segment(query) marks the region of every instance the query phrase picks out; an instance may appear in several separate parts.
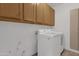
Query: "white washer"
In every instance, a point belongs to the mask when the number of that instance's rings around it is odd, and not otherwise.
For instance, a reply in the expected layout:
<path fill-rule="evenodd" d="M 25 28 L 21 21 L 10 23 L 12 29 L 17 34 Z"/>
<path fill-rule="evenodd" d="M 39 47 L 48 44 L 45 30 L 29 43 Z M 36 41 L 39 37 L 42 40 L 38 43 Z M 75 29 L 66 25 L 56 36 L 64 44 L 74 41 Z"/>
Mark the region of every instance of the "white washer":
<path fill-rule="evenodd" d="M 62 43 L 62 38 L 63 40 L 62 35 L 62 33 L 58 32 L 53 32 L 55 31 L 48 33 L 42 32 L 38 32 L 38 56 L 59 56 L 63 50 Z"/>

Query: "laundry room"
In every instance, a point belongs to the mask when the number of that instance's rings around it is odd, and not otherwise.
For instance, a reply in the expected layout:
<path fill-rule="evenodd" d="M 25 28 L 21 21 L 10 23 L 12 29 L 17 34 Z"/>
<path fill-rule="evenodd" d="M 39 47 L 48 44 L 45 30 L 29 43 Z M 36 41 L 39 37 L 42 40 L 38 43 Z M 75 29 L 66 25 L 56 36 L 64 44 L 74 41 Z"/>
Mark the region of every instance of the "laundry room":
<path fill-rule="evenodd" d="M 79 44 L 78 46 L 79 42 L 78 38 L 79 33 L 77 32 L 79 32 L 79 28 L 78 25 L 79 27 L 78 19 L 79 13 L 78 15 L 79 11 L 79 3 L 0 3 L 0 56 L 79 56 Z"/>

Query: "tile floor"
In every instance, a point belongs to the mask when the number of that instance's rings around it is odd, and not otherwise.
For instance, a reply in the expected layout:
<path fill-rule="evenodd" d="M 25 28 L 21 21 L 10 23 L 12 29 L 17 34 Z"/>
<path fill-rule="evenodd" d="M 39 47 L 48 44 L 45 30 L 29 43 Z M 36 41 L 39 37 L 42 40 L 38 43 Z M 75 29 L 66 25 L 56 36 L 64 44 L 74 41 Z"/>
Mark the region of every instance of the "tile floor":
<path fill-rule="evenodd" d="M 73 52 L 68 50 L 64 50 L 64 53 L 63 51 L 62 56 L 79 56 L 79 53 Z"/>

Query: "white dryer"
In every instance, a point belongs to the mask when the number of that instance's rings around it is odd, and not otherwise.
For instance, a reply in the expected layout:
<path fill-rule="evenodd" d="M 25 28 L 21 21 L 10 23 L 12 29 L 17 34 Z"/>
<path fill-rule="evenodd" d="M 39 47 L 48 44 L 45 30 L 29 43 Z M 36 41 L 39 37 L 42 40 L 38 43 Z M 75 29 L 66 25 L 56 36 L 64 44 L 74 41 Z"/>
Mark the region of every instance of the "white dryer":
<path fill-rule="evenodd" d="M 62 42 L 63 38 L 63 34 L 61 32 L 57 32 L 53 31 L 49 32 L 45 31 L 47 32 L 39 31 L 38 32 L 38 36 L 37 34 L 38 38 L 37 36 L 38 40 L 38 56 L 59 56 L 63 50 L 63 46 Z"/>

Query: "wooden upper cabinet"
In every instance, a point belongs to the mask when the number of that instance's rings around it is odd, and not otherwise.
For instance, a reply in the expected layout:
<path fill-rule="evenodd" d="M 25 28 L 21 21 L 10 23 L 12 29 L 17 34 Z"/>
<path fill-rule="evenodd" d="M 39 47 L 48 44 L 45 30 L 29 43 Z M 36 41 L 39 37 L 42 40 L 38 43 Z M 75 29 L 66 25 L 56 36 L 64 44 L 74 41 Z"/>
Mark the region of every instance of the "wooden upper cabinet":
<path fill-rule="evenodd" d="M 54 25 L 55 21 L 54 23 L 54 16 L 55 18 L 54 13 L 54 9 L 51 8 L 48 4 L 44 3 L 36 3 L 38 4 L 34 3 L 0 3 L 0 21 L 1 19 L 4 20 L 4 18 L 9 20 L 10 21 L 15 21 L 29 23 L 35 23 L 45 25 Z"/>
<path fill-rule="evenodd" d="M 41 4 L 37 4 L 37 13 L 36 11 L 37 15 L 37 19 L 36 22 L 40 24 L 44 24 L 44 4 L 40 3 Z"/>
<path fill-rule="evenodd" d="M 45 25 L 54 25 L 54 10 L 47 4 L 43 3 L 39 3 L 38 5 L 37 3 L 37 23 L 39 23 Z"/>
<path fill-rule="evenodd" d="M 16 3 L 0 3 L 0 18 L 3 17 L 4 18 L 8 18 L 17 19 L 19 19 L 17 20 L 22 19 L 22 4 Z"/>
<path fill-rule="evenodd" d="M 54 20 L 55 15 L 54 17 L 55 14 L 53 13 L 55 12 L 54 9 L 52 9 L 49 5 L 45 4 L 44 5 L 44 24 L 49 25 L 54 25 L 55 21 Z"/>
<path fill-rule="evenodd" d="M 36 4 L 28 3 L 24 3 L 24 21 L 29 22 L 35 23 L 36 19 Z"/>
<path fill-rule="evenodd" d="M 51 8 L 50 9 L 50 19 L 51 17 L 50 21 L 51 19 L 51 24 L 49 25 L 54 26 L 55 24 L 55 10 Z"/>

